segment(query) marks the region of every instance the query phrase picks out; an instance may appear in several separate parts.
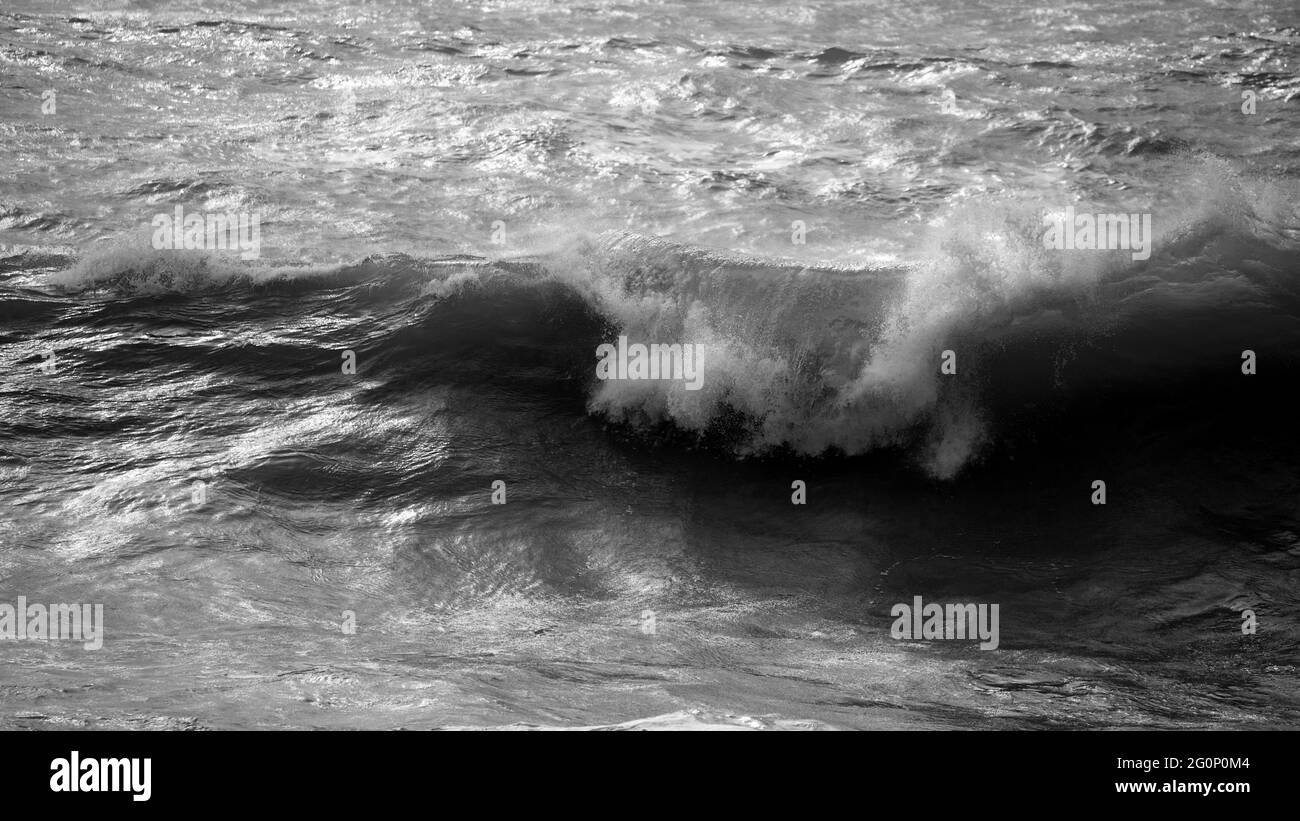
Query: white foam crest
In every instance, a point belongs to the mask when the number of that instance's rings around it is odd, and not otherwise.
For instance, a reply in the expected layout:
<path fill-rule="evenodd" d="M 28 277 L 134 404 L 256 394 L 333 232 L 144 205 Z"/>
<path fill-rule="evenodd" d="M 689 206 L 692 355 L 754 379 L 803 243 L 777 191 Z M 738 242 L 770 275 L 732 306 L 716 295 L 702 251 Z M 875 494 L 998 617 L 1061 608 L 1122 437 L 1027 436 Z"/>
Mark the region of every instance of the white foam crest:
<path fill-rule="evenodd" d="M 283 278 L 318 276 L 337 272 L 340 265 L 287 265 L 264 260 L 242 260 L 235 251 L 157 250 L 152 247 L 148 228 L 94 247 L 83 255 L 68 269 L 51 274 L 45 280 L 48 285 L 75 291 L 107 286 L 126 287 L 139 292 L 187 292 L 240 280 L 261 283 Z"/>

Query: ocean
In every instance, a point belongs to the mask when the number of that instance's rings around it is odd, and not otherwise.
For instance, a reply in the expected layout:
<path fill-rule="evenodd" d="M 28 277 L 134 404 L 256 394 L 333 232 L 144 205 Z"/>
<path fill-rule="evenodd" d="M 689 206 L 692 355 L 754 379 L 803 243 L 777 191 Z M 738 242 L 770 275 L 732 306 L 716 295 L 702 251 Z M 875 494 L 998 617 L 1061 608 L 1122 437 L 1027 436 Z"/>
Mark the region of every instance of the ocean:
<path fill-rule="evenodd" d="M 1031 4 L 1006 0 L 637 2 L 5 1 L 0 26 L 0 729 L 687 728 L 766 729 L 1300 728 L 1300 451 L 1291 386 L 1300 376 L 1300 20 L 1293 0 Z M 695 380 L 675 377 L 634 378 L 633 345 L 694 351 Z M 102 605 L 97 643 L 53 634 L 59 605 Z M 930 618 L 932 605 L 975 605 L 965 636 Z M 601 345 L 623 347 L 600 375 Z"/>

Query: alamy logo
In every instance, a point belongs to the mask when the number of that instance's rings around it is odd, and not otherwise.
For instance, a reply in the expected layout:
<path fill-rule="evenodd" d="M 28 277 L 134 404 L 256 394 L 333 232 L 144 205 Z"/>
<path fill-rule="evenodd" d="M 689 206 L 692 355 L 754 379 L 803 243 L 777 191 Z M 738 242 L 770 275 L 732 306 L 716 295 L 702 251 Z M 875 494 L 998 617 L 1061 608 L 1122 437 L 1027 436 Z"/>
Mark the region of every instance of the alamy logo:
<path fill-rule="evenodd" d="M 1145 260 L 1150 257 L 1152 238 L 1152 214 L 1076 214 L 1072 205 L 1062 211 L 1050 212 L 1043 216 L 1043 224 L 1048 225 L 1043 237 L 1043 248 L 1055 250 L 1132 250 L 1132 260 Z"/>
<path fill-rule="evenodd" d="M 999 645 L 999 604 L 923 604 L 921 596 L 915 596 L 912 605 L 902 603 L 892 606 L 891 615 L 896 619 L 891 629 L 891 638 L 909 640 L 916 639 L 981 640 L 979 647 L 983 650 L 995 650 Z"/>
<path fill-rule="evenodd" d="M 157 250 L 239 250 L 244 260 L 260 258 L 260 219 L 258 214 L 238 213 L 184 213 L 183 207 L 179 205 L 174 208 L 174 215 L 162 213 L 156 215 L 151 223 L 155 230 L 152 236 L 152 247 Z"/>
<path fill-rule="evenodd" d="M 18 596 L 17 606 L 0 602 L 0 639 L 13 640 L 63 640 L 82 641 L 84 649 L 95 650 L 101 649 L 104 637 L 103 604 L 75 604 L 28 604 L 25 596 Z"/>
<path fill-rule="evenodd" d="M 620 334 L 617 346 L 607 343 L 599 345 L 595 351 L 599 361 L 596 367 L 596 377 L 601 380 L 686 380 L 686 390 L 698 390 L 702 387 L 703 371 L 703 346 L 695 343 L 675 344 L 652 343 L 648 345 L 637 343 L 629 345 L 626 336 Z"/>
<path fill-rule="evenodd" d="M 81 759 L 78 751 L 73 750 L 68 758 L 56 758 L 51 761 L 50 769 L 54 772 L 50 779 L 50 789 L 54 792 L 129 792 L 133 794 L 132 801 L 148 801 L 151 796 L 151 758 L 125 758 L 91 758 Z"/>

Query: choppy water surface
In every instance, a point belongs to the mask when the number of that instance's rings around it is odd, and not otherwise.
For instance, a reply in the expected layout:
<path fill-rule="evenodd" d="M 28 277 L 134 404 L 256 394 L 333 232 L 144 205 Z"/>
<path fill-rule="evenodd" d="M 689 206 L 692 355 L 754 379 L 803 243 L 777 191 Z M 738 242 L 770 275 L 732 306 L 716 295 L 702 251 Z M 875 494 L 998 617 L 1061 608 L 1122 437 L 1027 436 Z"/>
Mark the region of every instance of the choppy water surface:
<path fill-rule="evenodd" d="M 1291 2 L 1085 3 L 1037 10 L 1017 2 L 607 3 L 19 3 L 0 11 L 0 602 L 102 602 L 107 635 L 100 651 L 67 642 L 0 641 L 0 727 L 842 727 L 1267 727 L 1299 724 L 1300 464 L 1288 387 L 1300 374 L 1298 23 Z M 1153 215 L 1151 258 L 1044 250 L 1040 213 L 1066 207 Z M 708 345 L 705 384 L 596 381 L 594 350 L 617 337 Z M 891 607 L 913 598 L 1000 604 L 1000 647 L 891 639 Z M 151 220 L 175 210 L 259 215 L 260 255 L 153 249 Z M 939 373 L 941 351 L 957 352 L 958 375 Z M 1107 482 L 1107 505 L 1091 504 L 1093 481 Z M 791 505 L 793 481 L 806 482 L 807 505 Z M 1242 350 L 1256 352 L 1258 373 L 1242 374 Z M 1242 635 L 1243 611 L 1255 611 L 1258 633 Z"/>

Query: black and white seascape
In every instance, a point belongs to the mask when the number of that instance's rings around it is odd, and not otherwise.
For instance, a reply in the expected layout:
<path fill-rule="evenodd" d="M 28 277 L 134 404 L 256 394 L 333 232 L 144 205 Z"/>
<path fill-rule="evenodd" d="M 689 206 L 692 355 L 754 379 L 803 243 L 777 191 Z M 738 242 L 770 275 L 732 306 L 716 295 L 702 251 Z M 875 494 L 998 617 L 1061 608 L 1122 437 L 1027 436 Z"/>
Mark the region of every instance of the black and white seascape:
<path fill-rule="evenodd" d="M 1294 0 L 1030 3 L 1011 0 L 616 2 L 5 0 L 0 26 L 0 729 L 681 728 L 786 729 L 1264 728 L 1300 726 L 1300 448 L 1292 386 L 1300 376 L 1300 26 Z"/>

